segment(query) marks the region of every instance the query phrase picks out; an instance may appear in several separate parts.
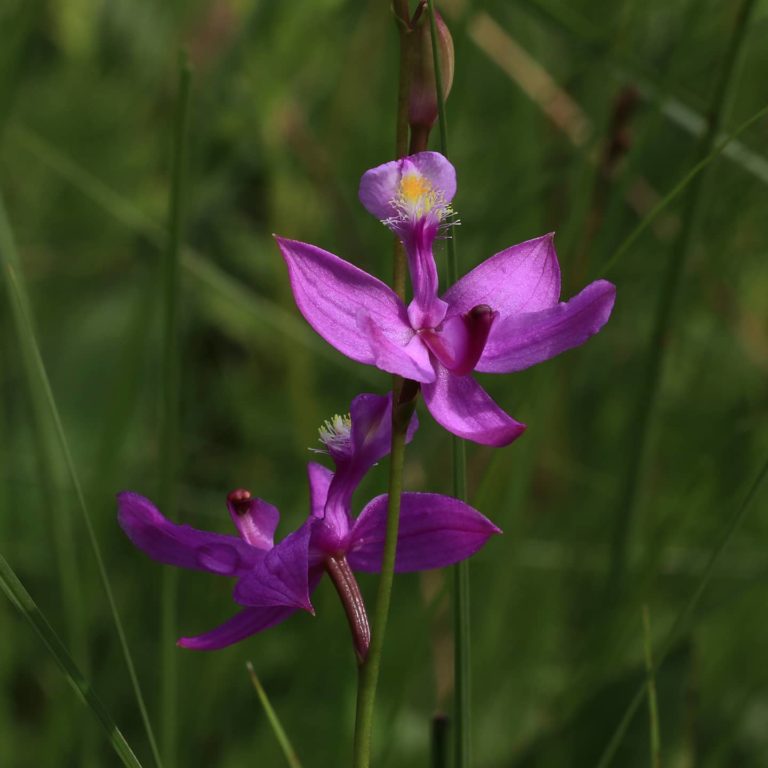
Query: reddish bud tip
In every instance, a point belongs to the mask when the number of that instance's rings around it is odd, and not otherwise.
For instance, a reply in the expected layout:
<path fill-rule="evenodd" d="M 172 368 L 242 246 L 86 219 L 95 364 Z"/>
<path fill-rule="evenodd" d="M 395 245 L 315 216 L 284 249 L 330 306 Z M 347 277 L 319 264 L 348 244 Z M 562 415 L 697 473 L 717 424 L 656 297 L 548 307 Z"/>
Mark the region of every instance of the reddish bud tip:
<path fill-rule="evenodd" d="M 237 489 L 230 492 L 227 497 L 229 503 L 237 514 L 242 515 L 250 510 L 252 496 L 251 492 L 245 489 Z"/>

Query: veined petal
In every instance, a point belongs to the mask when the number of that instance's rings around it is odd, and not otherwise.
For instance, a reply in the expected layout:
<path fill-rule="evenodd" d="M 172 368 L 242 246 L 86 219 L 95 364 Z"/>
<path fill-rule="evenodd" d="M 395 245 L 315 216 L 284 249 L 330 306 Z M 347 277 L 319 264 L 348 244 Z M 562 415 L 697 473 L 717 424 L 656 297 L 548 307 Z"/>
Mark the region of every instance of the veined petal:
<path fill-rule="evenodd" d="M 422 385 L 424 400 L 427 407 L 435 420 L 448 431 L 462 438 L 481 444 L 499 447 L 509 444 L 522 434 L 526 427 L 506 414 L 471 376 L 456 376 L 438 363 L 436 369 L 437 377 L 435 383 Z"/>
<path fill-rule="evenodd" d="M 490 536 L 502 532 L 492 522 L 466 503 L 450 497 L 431 493 L 404 493 L 401 498 L 401 507 L 395 569 L 400 573 L 444 567 L 469 557 L 481 548 Z M 347 558 L 353 569 L 371 572 L 380 571 L 386 528 L 388 495 L 381 495 L 370 501 L 357 520 L 352 530 Z"/>
<path fill-rule="evenodd" d="M 362 177 L 359 190 L 359 197 L 365 208 L 377 218 L 386 223 L 410 214 L 416 219 L 435 210 L 437 206 L 447 206 L 454 197 L 456 189 L 456 175 L 453 165 L 440 153 L 427 151 L 381 165 L 366 172 Z"/>
<path fill-rule="evenodd" d="M 599 280 L 589 285 L 569 301 L 541 311 L 510 316 L 494 325 L 482 356 L 477 365 L 477 371 L 497 373 L 519 371 L 580 345 L 601 329 L 610 316 L 614 303 L 616 290 L 614 285 L 604 280 Z"/>
<path fill-rule="evenodd" d="M 304 609 L 314 613 L 309 594 L 308 574 L 309 570 L 309 544 L 313 526 L 317 521 L 311 517 L 297 530 L 290 534 L 271 550 L 259 564 L 239 580 L 234 591 L 234 599 L 240 604 L 253 607 L 283 606 Z"/>
<path fill-rule="evenodd" d="M 274 535 L 280 516 L 279 512 L 276 507 L 261 499 L 252 497 L 249 491 L 240 489 L 230 493 L 227 498 L 227 506 L 233 521 L 241 536 L 246 542 L 257 549 L 268 550 L 274 546 Z"/>
<path fill-rule="evenodd" d="M 449 314 L 461 314 L 483 303 L 499 313 L 502 320 L 511 315 L 523 312 L 532 312 L 552 307 L 557 303 L 560 293 L 560 270 L 553 241 L 553 233 L 509 247 L 481 263 L 447 290 L 442 298 L 450 305 Z"/>
<path fill-rule="evenodd" d="M 248 572 L 264 559 L 264 552 L 253 547 L 238 537 L 202 531 L 187 525 L 177 525 L 166 519 L 147 498 L 132 492 L 122 492 L 117 495 L 119 523 L 131 541 L 151 558 L 166 564 L 228 576 L 237 576 Z"/>
<path fill-rule="evenodd" d="M 254 634 L 280 623 L 296 612 L 296 608 L 280 607 L 269 607 L 267 608 L 247 608 L 241 611 L 214 629 L 200 635 L 192 637 L 182 637 L 176 642 L 179 647 L 195 650 L 217 650 L 241 641 Z"/>
<path fill-rule="evenodd" d="M 405 347 L 415 334 L 408 321 L 406 309 L 392 289 L 376 278 L 333 254 L 310 244 L 275 237 L 288 267 L 291 285 L 296 303 L 305 318 L 318 334 L 338 350 L 357 362 L 375 365 L 378 357 L 378 343 L 373 343 L 361 327 L 361 318 L 368 317 L 387 340 L 395 347 Z"/>

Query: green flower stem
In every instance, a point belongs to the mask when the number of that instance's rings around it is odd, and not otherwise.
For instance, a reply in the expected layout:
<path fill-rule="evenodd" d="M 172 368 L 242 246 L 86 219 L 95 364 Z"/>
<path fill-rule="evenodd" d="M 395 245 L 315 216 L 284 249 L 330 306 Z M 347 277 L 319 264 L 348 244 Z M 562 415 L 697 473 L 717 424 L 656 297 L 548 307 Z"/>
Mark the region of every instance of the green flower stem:
<path fill-rule="evenodd" d="M 471 649 L 470 604 L 470 583 L 469 562 L 465 560 L 454 566 L 453 592 L 454 630 L 455 719 L 454 728 L 455 768 L 468 768 L 471 762 Z M 440 145 L 442 154 L 448 158 L 447 126 L 441 68 L 439 62 L 439 52 L 433 0 L 429 0 L 429 18 L 434 64 L 439 122 Z M 453 477 L 453 494 L 457 498 L 466 502 L 466 453 L 464 440 L 452 435 Z M 447 240 L 447 267 L 449 285 L 458 281 L 458 267 L 454 235 Z"/>
<path fill-rule="evenodd" d="M 384 640 L 391 598 L 399 523 L 406 433 L 415 405 L 415 392 L 403 402 L 404 381 L 396 375 L 393 379 L 392 438 L 390 455 L 386 538 L 371 630 L 371 640 L 368 656 L 358 665 L 358 686 L 353 755 L 353 768 L 369 768 L 371 760 L 373 719 L 375 699 Z M 408 96 L 411 72 L 410 17 L 408 0 L 395 0 L 393 6 L 399 29 L 400 50 L 396 132 L 396 157 L 404 157 L 408 151 Z M 393 289 L 404 301 L 407 267 L 404 249 L 397 241 L 394 249 Z"/>
<path fill-rule="evenodd" d="M 191 71 L 185 55 L 181 53 L 176 113 L 173 140 L 172 177 L 169 206 L 168 241 L 162 268 L 163 340 L 163 352 L 161 364 L 162 400 L 159 461 L 160 465 L 160 506 L 172 520 L 176 515 L 178 503 L 177 486 L 179 459 L 179 395 L 180 371 L 178 302 L 179 286 L 179 267 L 182 233 L 182 218 L 191 77 Z M 177 610 L 178 570 L 174 568 L 163 569 L 161 600 L 161 737 L 165 764 L 170 768 L 176 766 L 178 693 L 177 638 Z"/>
<path fill-rule="evenodd" d="M 682 226 L 668 263 L 657 305 L 653 329 L 631 429 L 627 460 L 627 469 L 620 494 L 612 540 L 611 561 L 607 591 L 614 596 L 621 590 L 627 569 L 629 543 L 638 501 L 639 491 L 645 467 L 648 442 L 655 413 L 659 386 L 664 369 L 667 342 L 674 317 L 680 283 L 703 209 L 706 173 L 702 173 L 691 182 L 682 216 Z M 749 24 L 756 4 L 754 0 L 745 0 L 741 5 L 713 99 L 708 128 L 701 144 L 699 158 L 707 158 L 714 150 L 728 106 Z"/>

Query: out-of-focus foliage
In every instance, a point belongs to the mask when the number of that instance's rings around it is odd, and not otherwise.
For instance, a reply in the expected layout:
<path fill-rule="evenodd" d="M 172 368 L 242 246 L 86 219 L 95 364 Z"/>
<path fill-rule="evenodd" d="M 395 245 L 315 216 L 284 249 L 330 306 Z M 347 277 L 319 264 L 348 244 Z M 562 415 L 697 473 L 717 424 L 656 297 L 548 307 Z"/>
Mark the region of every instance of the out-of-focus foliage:
<path fill-rule="evenodd" d="M 187 47 L 195 67 L 182 296 L 183 403 L 182 518 L 205 529 L 228 530 L 225 493 L 241 485 L 281 507 L 284 532 L 307 512 L 305 466 L 319 424 L 362 390 L 384 391 L 389 377 L 351 364 L 323 345 L 297 316 L 271 232 L 317 243 L 389 279 L 391 237 L 355 200 L 359 176 L 393 154 L 397 40 L 388 2 L 199 0 L 190 4 L 119 0 L 6 0 L 0 7 L 0 181 L 20 250 L 42 348 L 154 719 L 161 661 L 159 567 L 134 550 L 116 526 L 114 492 L 127 487 L 153 497 L 158 485 L 159 260 L 166 214 L 178 48 Z M 629 550 L 629 574 L 619 600 L 608 600 L 609 561 L 637 396 L 662 276 L 680 225 L 680 199 L 648 228 L 609 276 L 619 287 L 614 317 L 586 346 L 527 372 L 484 382 L 505 409 L 531 426 L 521 440 L 500 451 L 469 447 L 471 500 L 506 531 L 473 561 L 474 719 L 477 766 L 594 766 L 643 675 L 641 604 L 648 603 L 658 642 L 697 584 L 698 575 L 768 452 L 768 235 L 766 229 L 768 146 L 763 119 L 711 168 L 673 323 Z M 456 45 L 456 74 L 448 106 L 451 155 L 459 175 L 457 249 L 464 271 L 509 244 L 555 229 L 568 295 L 593 278 L 654 204 L 696 163 L 700 132 L 741 2 L 561 0 L 453 0 L 442 8 Z M 251 687 L 244 663 L 250 658 L 306 767 L 347 764 L 354 711 L 355 669 L 344 617 L 328 583 L 316 596 L 317 617 L 303 616 L 221 653 L 180 652 L 180 766 L 280 765 L 282 758 Z M 692 624 L 657 674 L 663 761 L 668 766 L 768 766 L 768 573 L 766 496 L 763 492 L 720 564 Z M 45 467 L 8 306 L 0 306 L 0 547 L 65 641 L 87 638 L 88 676 L 145 763 L 152 760 L 67 475 Z M 20 768 L 116 764 L 95 725 L 11 604 L 0 601 L 0 765 Z M 446 605 L 433 599 L 445 576 L 397 578 L 380 691 L 377 766 L 427 765 L 429 722 L 449 686 Z M 754 14 L 724 124 L 729 131 L 765 105 L 768 6 L 762 1 Z M 194 635 L 224 619 L 231 604 L 226 588 L 203 575 L 185 572 L 180 578 L 179 632 Z M 407 459 L 407 488 L 449 491 L 448 439 L 426 415 Z M 644 707 L 634 720 L 614 765 L 647 766 L 650 728 Z M 63 590 L 69 578 L 85 608 L 77 627 Z M 72 517 L 75 559 L 62 552 L 61 522 Z M 387 468 L 382 464 L 359 496 L 384 490 Z"/>

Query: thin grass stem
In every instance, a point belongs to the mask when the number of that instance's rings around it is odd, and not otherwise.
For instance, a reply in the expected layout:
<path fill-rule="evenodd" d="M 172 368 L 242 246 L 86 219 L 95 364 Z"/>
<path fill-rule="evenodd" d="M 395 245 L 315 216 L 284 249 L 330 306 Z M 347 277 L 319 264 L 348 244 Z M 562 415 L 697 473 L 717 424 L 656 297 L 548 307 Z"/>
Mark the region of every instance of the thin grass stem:
<path fill-rule="evenodd" d="M 28 621 L 45 645 L 82 701 L 92 712 L 99 722 L 116 754 L 126 768 L 143 768 L 135 754 L 104 705 L 80 670 L 64 644 L 59 637 L 4 557 L 0 554 L 0 586 L 8 597 L 10 601 Z"/>
<path fill-rule="evenodd" d="M 697 230 L 704 203 L 704 175 L 700 173 L 691 182 L 682 218 L 681 229 L 668 262 L 656 310 L 654 323 L 633 419 L 630 426 L 626 472 L 619 497 L 611 546 L 611 564 L 607 589 L 613 596 L 621 591 L 628 566 L 629 543 L 638 501 L 640 481 L 644 474 L 648 444 L 656 409 L 659 385 L 664 370 L 666 343 L 673 324 L 680 283 Z M 745 0 L 741 6 L 729 44 L 725 61 L 712 103 L 710 122 L 700 148 L 701 163 L 713 153 L 729 103 L 747 30 L 755 7 L 755 0 Z"/>
<path fill-rule="evenodd" d="M 696 587 L 688 601 L 675 619 L 657 655 L 657 660 L 651 669 L 655 676 L 682 632 L 686 627 L 710 581 L 715 568 L 723 552 L 739 528 L 768 475 L 768 459 L 765 460 L 742 503 L 726 525 L 725 529 L 702 571 Z M 648 691 L 646 679 L 642 681 L 621 718 L 597 764 L 597 768 L 609 768 L 632 720 Z"/>
<path fill-rule="evenodd" d="M 22 274 L 12 267 L 18 262 L 12 235 L 3 202 L 0 196 L 0 260 L 4 265 L 12 301 L 11 306 L 19 342 L 33 363 L 37 384 L 42 389 L 65 464 L 87 532 L 101 581 L 109 603 L 111 613 L 133 689 L 153 755 L 158 766 L 162 764 L 151 724 L 109 578 L 102 553 L 70 449 L 43 360 L 39 350 L 27 304 L 25 300 L 26 292 L 20 283 Z"/>
<path fill-rule="evenodd" d="M 651 768 L 661 768 L 661 747 L 658 706 L 652 647 L 652 635 L 648 605 L 644 603 L 642 611 L 644 656 L 646 672 L 646 681 L 649 712 L 650 746 L 650 762 Z"/>
<path fill-rule="evenodd" d="M 470 576 L 468 559 L 458 563 L 453 569 L 454 653 L 455 700 L 454 735 L 455 768 L 467 768 L 471 763 L 471 651 Z M 429 0 L 429 18 L 436 85 L 441 153 L 448 158 L 448 132 L 434 8 L 434 0 Z M 465 501 L 467 497 L 466 480 L 466 453 L 465 442 L 457 436 L 452 436 L 452 472 L 453 476 L 452 491 L 455 497 Z M 454 284 L 459 278 L 454 232 L 447 240 L 447 267 L 449 284 Z"/>
<path fill-rule="evenodd" d="M 246 665 L 251 681 L 266 715 L 275 737 L 278 742 L 288 764 L 290 768 L 302 768 L 301 763 L 294 748 L 268 698 L 267 694 L 258 677 L 251 662 L 249 660 Z"/>
<path fill-rule="evenodd" d="M 171 520 L 177 518 L 180 431 L 179 396 L 181 369 L 179 346 L 179 268 L 182 237 L 182 224 L 191 84 L 191 70 L 185 54 L 180 53 L 176 115 L 174 124 L 167 246 L 162 265 L 162 312 L 161 388 L 162 396 L 159 448 L 160 482 L 160 504 Z M 174 768 L 177 762 L 178 720 L 178 652 L 175 644 L 178 637 L 177 624 L 178 573 L 175 568 L 163 569 L 161 594 L 161 729 L 164 761 L 168 768 Z"/>

